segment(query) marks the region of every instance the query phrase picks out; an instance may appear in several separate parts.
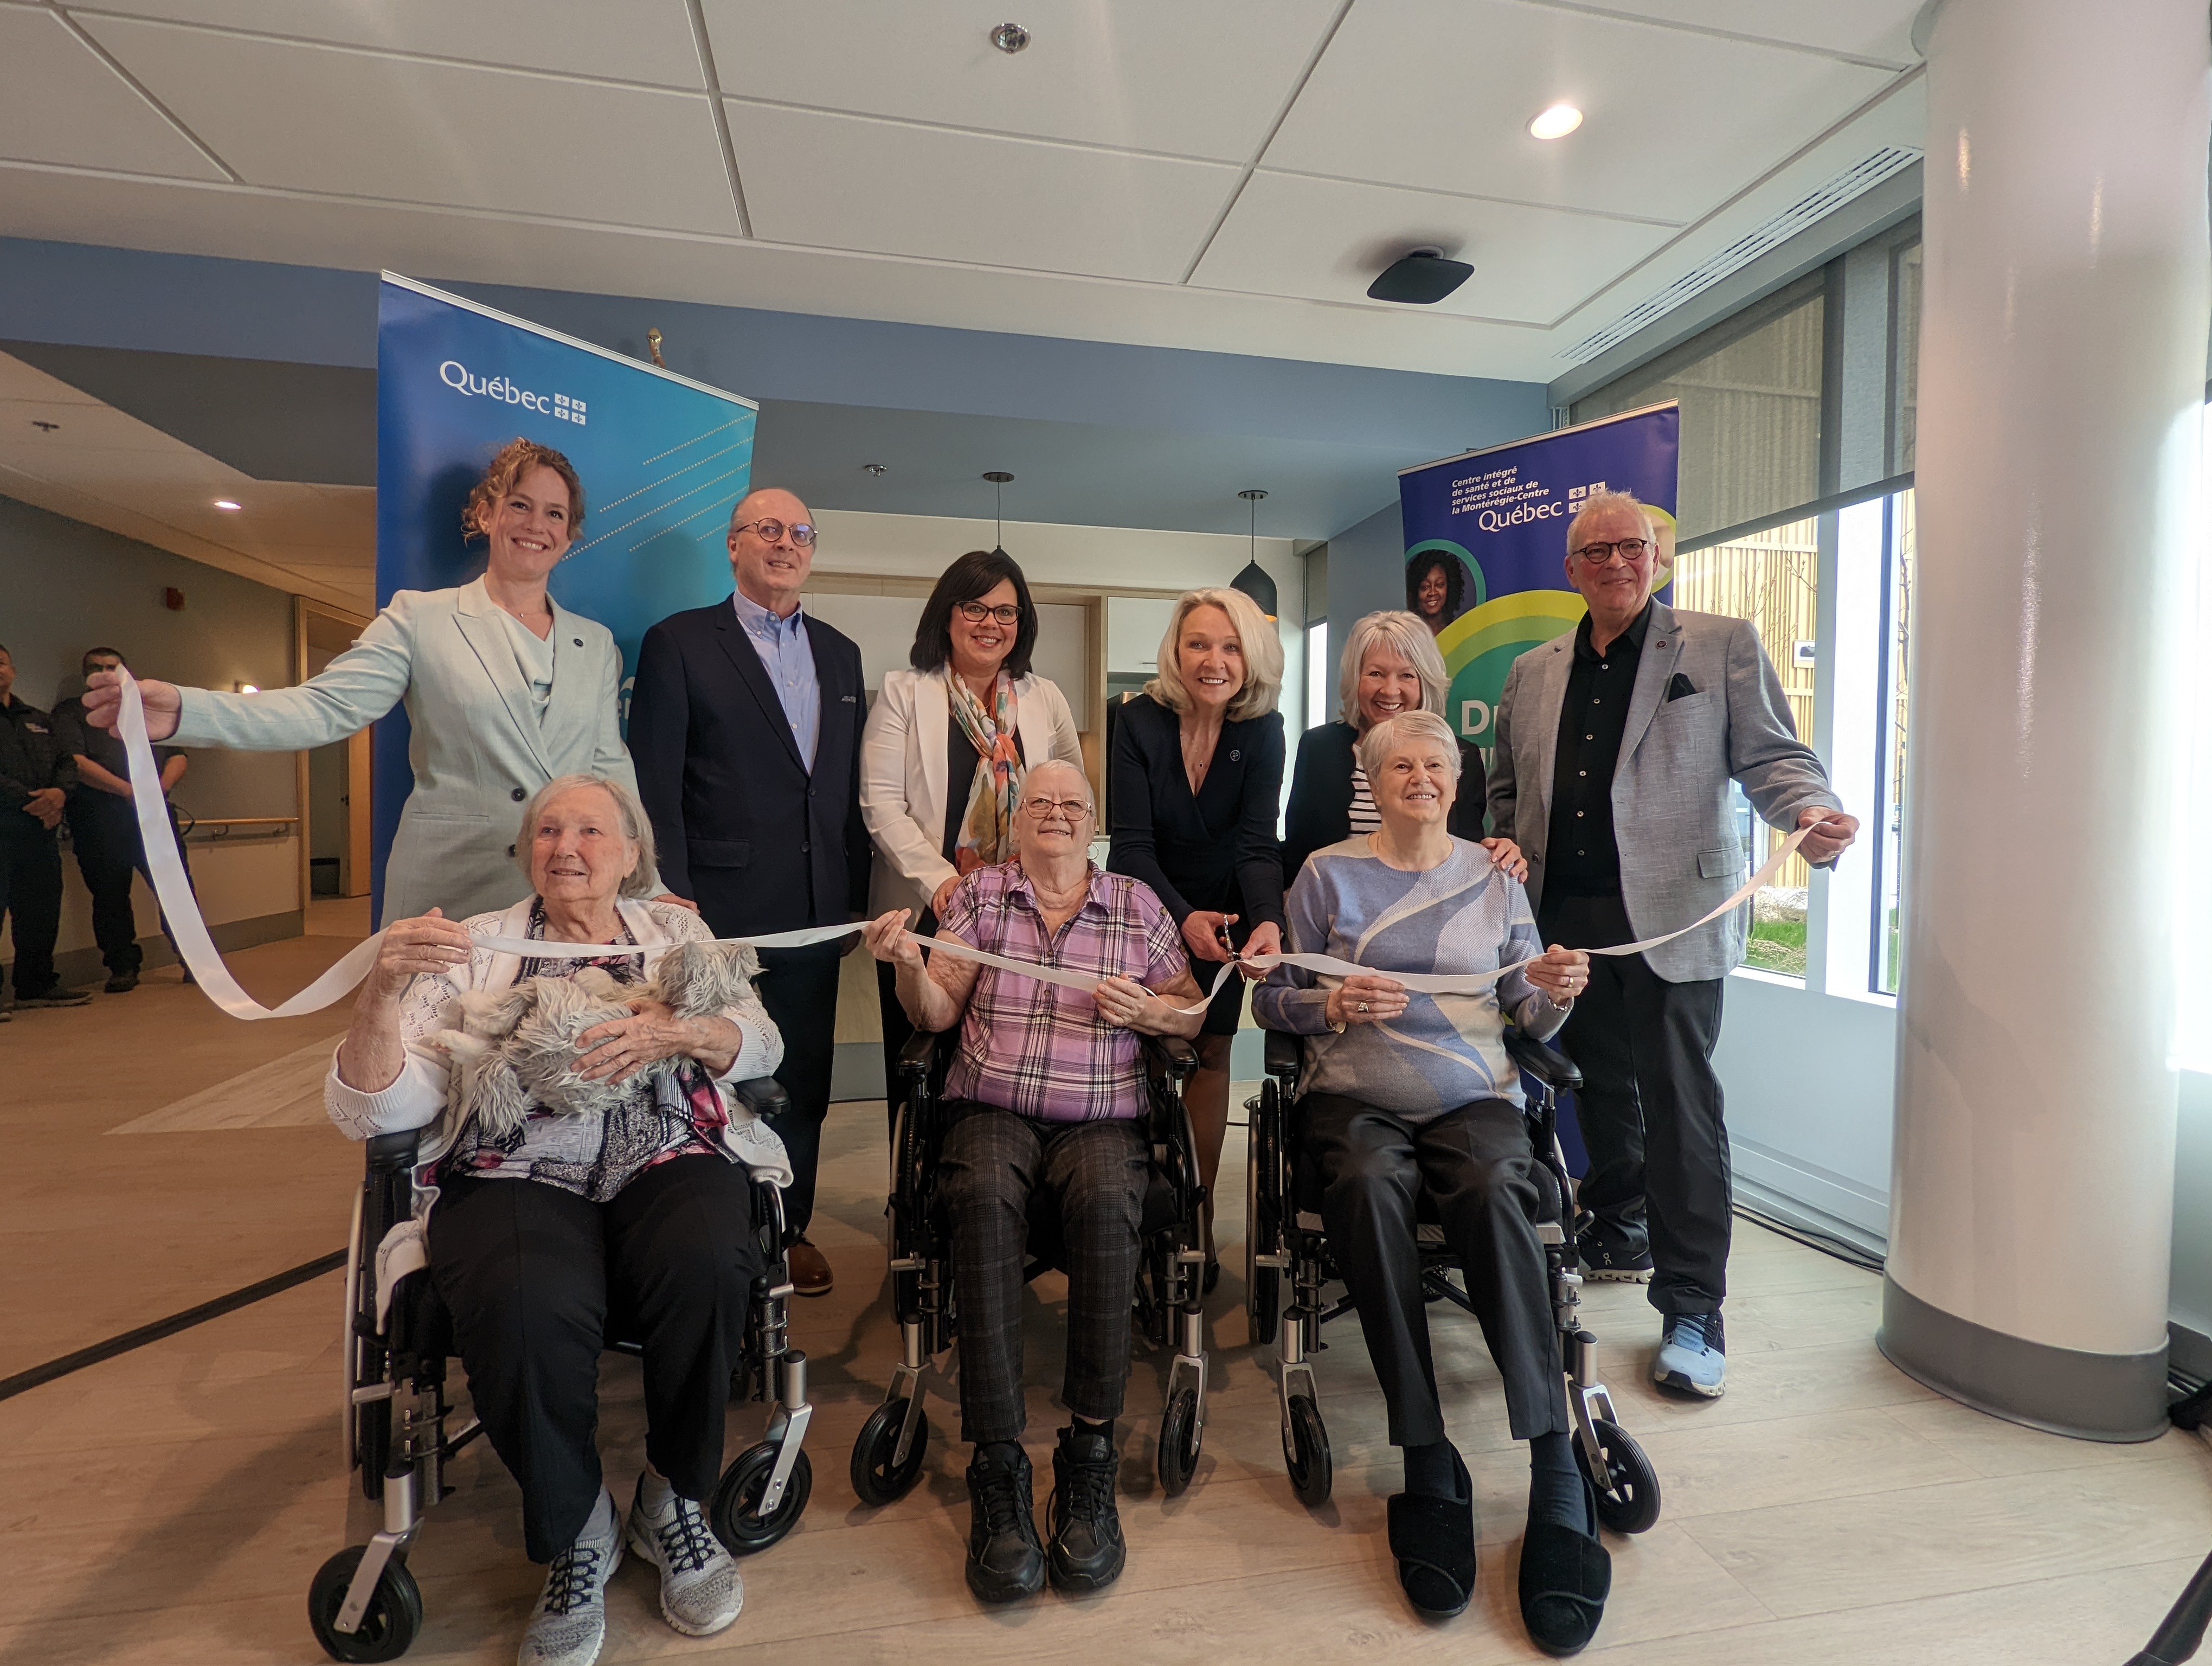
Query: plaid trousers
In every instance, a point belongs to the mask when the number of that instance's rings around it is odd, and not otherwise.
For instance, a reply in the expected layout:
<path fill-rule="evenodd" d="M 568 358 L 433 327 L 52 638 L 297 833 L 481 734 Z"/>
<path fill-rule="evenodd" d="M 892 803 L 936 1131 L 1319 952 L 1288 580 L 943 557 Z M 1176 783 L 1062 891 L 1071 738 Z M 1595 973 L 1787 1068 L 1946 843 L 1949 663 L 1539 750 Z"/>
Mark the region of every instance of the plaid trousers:
<path fill-rule="evenodd" d="M 1119 1416 L 1129 1365 L 1131 1312 L 1139 1257 L 1139 1231 L 1151 1159 L 1142 1124 L 1129 1119 L 1052 1123 L 971 1101 L 952 1100 L 938 1172 L 950 1223 L 960 1332 L 959 1383 L 964 1438 L 972 1443 L 1019 1439 L 1026 1425 L 1020 1305 L 1030 1200 L 1041 1189 L 1057 1208 L 1067 1253 L 1070 1312 L 1061 1398 L 1075 1414 L 1103 1421 Z"/>

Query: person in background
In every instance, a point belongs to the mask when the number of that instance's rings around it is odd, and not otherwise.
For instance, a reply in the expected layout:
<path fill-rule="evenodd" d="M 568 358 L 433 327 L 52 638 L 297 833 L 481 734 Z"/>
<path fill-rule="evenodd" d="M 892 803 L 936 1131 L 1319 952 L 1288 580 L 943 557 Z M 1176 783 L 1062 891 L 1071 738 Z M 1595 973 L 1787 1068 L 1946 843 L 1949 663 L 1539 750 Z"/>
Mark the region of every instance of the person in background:
<path fill-rule="evenodd" d="M 1589 610 L 1575 630 L 1520 655 L 1510 667 L 1498 707 L 1489 793 L 1492 825 L 1516 838 L 1529 861 L 1528 887 L 1545 938 L 1594 949 L 1635 942 L 1696 920 L 1730 896 L 1747 866 L 1729 788 L 1737 782 L 1759 817 L 1777 827 L 1812 829 L 1800 852 L 1814 866 L 1832 863 L 1855 838 L 1856 819 L 1843 812 L 1819 757 L 1797 738 L 1781 683 L 1748 620 L 1671 609 L 1652 597 L 1660 532 L 1634 496 L 1606 490 L 1587 499 L 1568 529 L 1565 575 Z M 1726 1377 L 1722 1310 L 1732 1226 L 1731 1166 L 1721 1085 L 1711 1066 L 1727 975 L 1744 957 L 1748 906 L 1637 956 L 1601 956 L 1560 1042 L 1583 1073 L 1576 1113 L 1591 1164 L 1577 1200 L 1594 1217 L 1579 1245 L 1590 1277 L 1650 1283 L 1649 1299 L 1665 1318 L 1654 1381 L 1684 1395 L 1718 1397 Z"/>
<path fill-rule="evenodd" d="M 460 520 L 465 539 L 484 538 L 488 562 L 483 576 L 452 590 L 398 592 L 352 647 L 302 685 L 245 695 L 142 683 L 149 739 L 246 750 L 310 750 L 350 735 L 404 703 L 410 721 L 412 787 L 384 867 L 380 917 L 411 918 L 435 905 L 457 918 L 510 905 L 521 895 L 511 852 L 483 837 L 487 824 L 502 824 L 546 781 L 572 772 L 605 773 L 635 790 L 635 774 L 620 736 L 617 699 L 623 658 L 608 629 L 557 605 L 547 580 L 584 524 L 584 488 L 565 455 L 522 437 L 501 449 L 467 499 Z M 106 671 L 89 678 L 84 697 L 88 723 L 113 732 L 119 717 L 118 673 Z"/>
<path fill-rule="evenodd" d="M 1020 567 L 1001 550 L 964 553 L 941 574 L 918 620 L 908 668 L 889 672 L 866 721 L 863 733 L 860 807 L 876 851 L 868 907 L 872 916 L 901 906 L 918 912 L 917 934 L 933 936 L 945 902 L 963 874 L 1012 858 L 1014 819 L 1025 771 L 1049 757 L 1084 765 L 1076 723 L 1063 692 L 1031 668 L 1039 618 Z M 914 1031 L 897 997 L 891 963 L 878 965 L 886 1084 L 896 1084 L 896 1059 Z"/>
<path fill-rule="evenodd" d="M 1297 756 L 1283 837 L 1285 884 L 1289 886 L 1312 851 L 1376 829 L 1380 820 L 1369 785 L 1356 757 L 1356 744 L 1375 724 L 1403 712 L 1423 709 L 1449 717 L 1443 709 L 1449 681 L 1433 636 L 1417 615 L 1404 611 L 1380 611 L 1364 616 L 1352 627 L 1340 662 L 1340 720 L 1318 726 L 1302 735 Z M 1453 836 L 1480 843 L 1518 879 L 1527 873 L 1510 839 L 1483 837 L 1486 781 L 1480 750 L 1459 739 L 1460 789 L 1451 809 L 1448 830 Z"/>
<path fill-rule="evenodd" d="M 7 917 L 12 927 L 14 1006 L 28 1008 L 84 1006 L 91 996 L 61 986 L 54 965 L 63 886 L 58 830 L 77 786 L 76 769 L 66 734 L 50 715 L 13 695 L 15 671 L 10 652 L 0 646 L 0 916 Z"/>
<path fill-rule="evenodd" d="M 71 798 L 66 813 L 79 870 L 92 899 L 92 921 L 95 941 L 109 974 L 104 992 L 120 994 L 137 988 L 143 956 L 137 939 L 132 895 L 134 874 L 151 875 L 138 826 L 124 745 L 118 739 L 86 720 L 84 700 L 81 695 L 58 702 L 54 716 L 65 724 L 81 784 Z M 165 802 L 188 767 L 189 758 L 179 747 L 163 746 L 153 749 Z M 128 663 L 116 648 L 99 647 L 88 650 L 81 661 L 83 677 L 113 672 Z M 173 830 L 179 826 L 173 806 L 167 809 Z M 185 859 L 180 831 L 176 843 L 180 860 Z"/>
<path fill-rule="evenodd" d="M 1415 556 L 1408 563 L 1407 574 L 1407 608 L 1420 619 L 1433 635 L 1440 634 L 1464 611 L 1465 568 L 1449 551 L 1431 549 Z"/>
<path fill-rule="evenodd" d="M 859 647 L 799 606 L 817 544 L 807 508 L 788 491 L 761 488 L 735 505 L 727 537 L 735 588 L 728 601 L 670 615 L 645 635 L 630 708 L 629 739 L 666 883 L 696 899 L 716 936 L 752 935 L 852 921 L 866 908 L 870 853 L 860 805 L 860 769 L 865 691 Z M 820 1297 L 833 1287 L 830 1264 L 805 1236 L 813 1211 L 821 1136 L 831 1092 L 840 959 L 858 937 L 807 947 L 762 950 L 761 996 L 785 1043 L 779 1078 L 791 1105 L 778 1124 L 795 1175 L 786 1197 L 790 1278 L 798 1294 Z"/>
<path fill-rule="evenodd" d="M 1158 677 L 1121 710 L 1110 763 L 1113 825 L 1109 867 L 1146 882 L 1176 920 L 1202 984 L 1237 955 L 1279 952 L 1283 925 L 1281 852 L 1276 832 L 1285 752 L 1282 718 L 1276 708 L 1284 663 L 1279 638 L 1255 603 L 1234 589 L 1205 589 L 1181 597 L 1158 654 Z M 1243 1012 L 1243 982 L 1233 976 L 1215 994 L 1195 1044 L 1200 1064 L 1185 1091 L 1206 1188 L 1214 1185 L 1226 1128 L 1231 1044 Z M 1219 1276 L 1209 1213 L 1205 1290 L 1212 1291 Z"/>
<path fill-rule="evenodd" d="M 1465 1269 L 1466 1289 L 1502 1381 L 1511 1437 L 1529 1444 L 1531 1490 L 1517 1578 L 1524 1625 L 1547 1654 L 1571 1655 L 1589 1643 L 1602 1615 L 1611 1574 L 1590 1487 L 1576 1462 L 1538 1217 L 1542 1191 L 1516 1067 L 1504 1043 L 1508 1020 L 1537 1040 L 1556 1033 L 1592 975 L 1586 952 L 1540 944 L 1523 887 L 1479 848 L 1447 831 L 1458 767 L 1457 736 L 1440 715 L 1417 709 L 1382 721 L 1359 743 L 1381 814 L 1377 828 L 1316 852 L 1289 894 L 1290 938 L 1297 951 L 1355 961 L 1370 970 L 1338 979 L 1279 966 L 1255 994 L 1255 1013 L 1266 1026 L 1306 1038 L 1293 1124 L 1302 1168 L 1321 1182 L 1320 1210 L 1388 1406 L 1389 1442 L 1402 1450 L 1406 1488 L 1388 1501 L 1389 1541 L 1407 1598 L 1431 1619 L 1461 1613 L 1474 1592 L 1477 1541 L 1469 1471 L 1447 1435 L 1425 1317 L 1417 1234 L 1422 1195 Z M 1480 975 L 1512 968 L 1479 994 L 1419 994 L 1407 988 L 1402 975 Z"/>

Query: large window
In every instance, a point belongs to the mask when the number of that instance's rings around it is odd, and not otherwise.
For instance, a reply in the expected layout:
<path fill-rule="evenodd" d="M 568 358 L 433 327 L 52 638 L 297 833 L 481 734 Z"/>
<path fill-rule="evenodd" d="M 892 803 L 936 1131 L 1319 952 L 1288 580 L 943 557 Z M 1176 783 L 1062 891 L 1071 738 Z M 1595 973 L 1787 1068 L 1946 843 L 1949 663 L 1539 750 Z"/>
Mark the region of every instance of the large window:
<path fill-rule="evenodd" d="M 1676 515 L 1680 537 L 1690 540 L 1776 514 L 1820 497 L 1825 301 L 1821 275 L 1817 273 L 1574 403 L 1571 418 L 1578 423 L 1672 398 L 1680 402 L 1681 458 Z"/>

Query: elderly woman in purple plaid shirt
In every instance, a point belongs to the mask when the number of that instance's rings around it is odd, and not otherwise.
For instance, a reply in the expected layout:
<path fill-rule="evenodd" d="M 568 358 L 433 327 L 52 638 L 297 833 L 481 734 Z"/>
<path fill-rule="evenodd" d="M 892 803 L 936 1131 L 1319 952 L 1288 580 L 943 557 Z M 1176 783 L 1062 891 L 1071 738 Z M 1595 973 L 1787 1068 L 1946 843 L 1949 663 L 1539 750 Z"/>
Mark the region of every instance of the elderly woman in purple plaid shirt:
<path fill-rule="evenodd" d="M 1150 1159 L 1143 1126 L 1148 1102 L 1137 1034 L 1195 1036 L 1204 1018 L 1199 994 L 1173 918 L 1144 883 L 1095 867 L 1086 855 L 1097 812 L 1082 770 L 1054 759 L 1028 771 L 1016 820 L 1017 860 L 966 875 L 945 906 L 939 933 L 994 954 L 1097 976 L 1088 993 L 939 953 L 925 962 L 898 909 L 868 927 L 869 949 L 894 967 L 898 1000 L 918 1030 L 961 1031 L 945 1081 L 948 1126 L 938 1172 L 950 1216 L 963 1330 L 960 1387 L 964 1437 L 975 1446 L 967 1474 L 972 1511 L 966 1578 L 979 1599 L 1000 1602 L 1036 1594 L 1048 1578 L 1062 1590 L 1098 1590 L 1120 1575 L 1126 1554 L 1114 1496 L 1119 1457 L 1114 1432 L 1129 1364 L 1129 1325 Z M 1041 1189 L 1058 1209 L 1069 1252 L 1069 1332 L 1062 1396 L 1074 1417 L 1056 1444 L 1048 1553 L 1034 1522 L 1030 1462 L 1020 1442 L 1026 1421 L 1018 1315 L 1030 1198 Z"/>

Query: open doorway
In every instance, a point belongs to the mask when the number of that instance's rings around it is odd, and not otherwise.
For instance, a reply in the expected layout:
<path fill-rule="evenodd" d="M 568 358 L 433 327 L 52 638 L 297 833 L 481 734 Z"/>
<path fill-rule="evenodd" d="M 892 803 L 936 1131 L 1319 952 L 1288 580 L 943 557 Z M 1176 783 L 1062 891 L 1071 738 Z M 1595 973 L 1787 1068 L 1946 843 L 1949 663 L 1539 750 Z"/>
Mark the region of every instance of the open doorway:
<path fill-rule="evenodd" d="M 298 754 L 298 800 L 301 815 L 300 891 L 305 900 L 365 897 L 370 890 L 371 759 L 370 730 L 364 730 L 347 739 Z M 305 682 L 350 646 L 369 621 L 316 600 L 295 597 L 295 681 Z"/>

